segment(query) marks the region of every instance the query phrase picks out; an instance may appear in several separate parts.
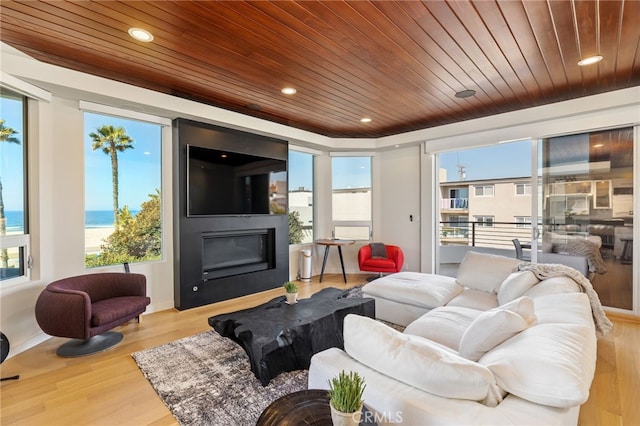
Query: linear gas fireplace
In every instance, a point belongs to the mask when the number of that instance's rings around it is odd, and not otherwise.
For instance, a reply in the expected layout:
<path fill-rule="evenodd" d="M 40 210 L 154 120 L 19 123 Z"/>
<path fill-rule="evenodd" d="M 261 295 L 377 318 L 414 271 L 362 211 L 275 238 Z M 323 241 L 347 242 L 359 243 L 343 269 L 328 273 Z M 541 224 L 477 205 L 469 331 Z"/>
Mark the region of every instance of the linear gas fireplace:
<path fill-rule="evenodd" d="M 258 229 L 235 231 L 208 232 L 202 234 L 202 277 L 203 281 L 229 276 L 271 269 L 275 268 L 275 241 L 274 237 L 275 229 Z"/>

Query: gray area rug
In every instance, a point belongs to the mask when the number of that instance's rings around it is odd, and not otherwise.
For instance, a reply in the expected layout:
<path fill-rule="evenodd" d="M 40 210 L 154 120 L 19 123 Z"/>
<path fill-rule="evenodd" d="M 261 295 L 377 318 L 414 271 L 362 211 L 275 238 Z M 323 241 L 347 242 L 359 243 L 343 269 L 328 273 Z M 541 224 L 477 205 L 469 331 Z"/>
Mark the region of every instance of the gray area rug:
<path fill-rule="evenodd" d="M 149 349 L 133 353 L 132 356 L 154 389 L 181 425 L 211 426 L 216 425 L 234 426 L 239 425 L 254 425 L 262 412 L 269 404 L 284 395 L 307 388 L 308 370 L 283 373 L 271 380 L 268 386 L 264 387 L 251 371 L 248 357 L 243 349 L 233 341 L 223 337 L 212 330 Z M 349 290 L 346 297 L 362 297 L 361 285 Z"/>
<path fill-rule="evenodd" d="M 212 330 L 146 350 L 133 353 L 132 356 L 147 379 L 181 425 L 254 425 L 262 412 L 269 404 L 280 397 L 307 387 L 307 370 L 280 374 L 264 388 L 251 371 L 248 357 L 242 348 L 230 339 L 224 338 Z"/>

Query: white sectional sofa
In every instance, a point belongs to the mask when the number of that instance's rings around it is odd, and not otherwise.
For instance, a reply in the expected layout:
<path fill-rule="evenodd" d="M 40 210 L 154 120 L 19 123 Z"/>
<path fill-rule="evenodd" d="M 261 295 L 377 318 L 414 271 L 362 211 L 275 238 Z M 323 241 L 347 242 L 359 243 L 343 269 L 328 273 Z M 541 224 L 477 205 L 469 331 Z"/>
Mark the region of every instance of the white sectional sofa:
<path fill-rule="evenodd" d="M 596 363 L 596 326 L 606 333 L 609 325 L 593 292 L 585 294 L 581 285 L 566 275 L 549 273 L 549 268 L 569 269 L 560 265 L 547 266 L 544 272 L 518 271 L 519 261 L 506 257 L 469 252 L 460 266 L 457 279 L 428 274 L 403 272 L 378 279 L 362 288 L 365 295 L 376 299 L 376 317 L 407 327 L 402 332 L 373 319 L 351 315 L 344 320 L 344 350 L 332 348 L 317 354 L 311 360 L 308 388 L 327 389 L 329 380 L 342 370 L 356 371 L 364 377 L 366 384 L 363 400 L 379 424 L 429 425 L 436 424 L 468 425 L 473 424 L 496 425 L 565 425 L 577 423 L 580 405 L 587 401 Z M 594 307 L 600 309 L 598 321 L 594 324 Z"/>

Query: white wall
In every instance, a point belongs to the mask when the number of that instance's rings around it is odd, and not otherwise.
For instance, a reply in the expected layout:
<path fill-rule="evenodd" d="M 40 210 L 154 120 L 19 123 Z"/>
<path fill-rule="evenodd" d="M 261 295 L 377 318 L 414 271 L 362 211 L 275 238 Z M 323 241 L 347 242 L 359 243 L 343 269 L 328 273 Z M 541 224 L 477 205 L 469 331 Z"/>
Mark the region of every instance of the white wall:
<path fill-rule="evenodd" d="M 420 189 L 421 185 L 420 162 L 420 146 L 401 148 L 382 152 L 378 155 L 379 159 L 380 172 L 379 191 L 381 216 L 379 222 L 374 224 L 374 229 L 379 229 L 376 240 L 385 243 L 399 246 L 403 251 L 405 258 L 405 264 L 402 270 L 421 271 L 420 260 L 421 255 L 420 234 L 421 217 L 420 206 Z"/>
<path fill-rule="evenodd" d="M 182 117 L 272 136 L 322 151 L 315 159 L 315 238 L 329 238 L 331 234 L 331 191 L 329 150 L 379 150 L 373 161 L 373 209 L 374 239 L 400 245 L 405 253 L 409 270 L 432 272 L 437 256 L 434 246 L 437 218 L 434 208 L 437 192 L 433 190 L 437 168 L 434 152 L 490 143 L 505 139 L 534 136 L 533 131 L 549 133 L 590 129 L 622 122 L 627 124 L 640 122 L 640 87 L 618 91 L 567 102 L 372 140 L 334 139 L 171 96 L 38 62 L 0 48 L 3 71 L 48 90 L 54 95 L 50 104 L 40 104 L 30 113 L 37 114 L 38 130 L 31 132 L 37 139 L 30 143 L 31 187 L 32 236 L 35 262 L 33 282 L 14 286 L 0 285 L 0 326 L 12 341 L 12 356 L 44 338 L 35 321 L 33 311 L 37 295 L 46 284 L 60 277 L 84 273 L 84 207 L 83 132 L 82 113 L 78 108 L 78 100 L 97 102 L 120 108 L 124 107 L 169 118 Z M 171 203 L 165 202 L 163 209 L 165 260 L 132 266 L 132 271 L 144 273 L 148 280 L 148 292 L 152 300 L 149 312 L 173 307 L 172 234 L 172 219 Z M 171 145 L 168 136 L 164 148 L 163 194 L 166 200 L 171 200 Z M 347 273 L 359 273 L 356 258 L 360 243 L 343 249 Z M 331 251 L 326 273 L 338 273 L 340 269 L 336 248 Z M 324 247 L 314 246 L 313 273 L 319 274 Z M 636 248 L 640 239 L 640 226 L 636 229 Z M 640 149 L 636 149 L 636 164 L 640 165 Z M 414 215 L 414 222 L 409 221 L 409 214 Z M 636 212 L 640 203 L 636 197 Z"/>

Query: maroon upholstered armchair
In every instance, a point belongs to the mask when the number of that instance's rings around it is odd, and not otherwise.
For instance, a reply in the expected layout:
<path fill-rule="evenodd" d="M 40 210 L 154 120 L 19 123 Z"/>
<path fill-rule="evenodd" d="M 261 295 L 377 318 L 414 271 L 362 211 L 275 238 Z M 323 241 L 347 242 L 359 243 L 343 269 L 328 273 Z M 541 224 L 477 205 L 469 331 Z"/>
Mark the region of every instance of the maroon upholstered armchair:
<path fill-rule="evenodd" d="M 103 351 L 119 343 L 124 338 L 121 333 L 108 331 L 133 319 L 139 317 L 150 303 L 150 298 L 146 296 L 146 278 L 143 274 L 125 273 L 97 273 L 66 278 L 50 283 L 40 294 L 35 307 L 36 320 L 43 331 L 49 335 L 74 339 L 61 345 L 56 352 L 61 357 L 83 356 Z"/>
<path fill-rule="evenodd" d="M 368 279 L 370 281 L 381 276 L 384 273 L 391 273 L 400 272 L 404 262 L 404 256 L 400 247 L 392 245 L 386 245 L 378 243 L 373 243 L 360 247 L 358 254 L 358 261 L 359 269 L 363 271 L 377 272 L 379 276 L 375 276 Z M 376 254 L 377 249 L 382 251 Z"/>

